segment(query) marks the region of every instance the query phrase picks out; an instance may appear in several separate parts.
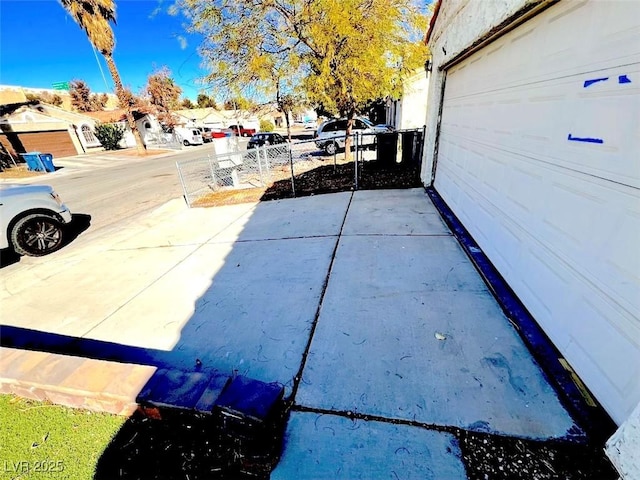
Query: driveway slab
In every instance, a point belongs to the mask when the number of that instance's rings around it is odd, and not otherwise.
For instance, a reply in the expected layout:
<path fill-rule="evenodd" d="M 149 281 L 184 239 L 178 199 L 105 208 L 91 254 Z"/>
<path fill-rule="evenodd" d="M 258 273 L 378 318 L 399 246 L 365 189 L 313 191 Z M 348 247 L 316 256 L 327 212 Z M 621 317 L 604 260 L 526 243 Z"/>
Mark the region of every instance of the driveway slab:
<path fill-rule="evenodd" d="M 272 478 L 465 478 L 454 436 L 438 430 L 455 432 L 457 428 L 535 439 L 561 438 L 571 434 L 575 424 L 468 259 L 421 189 L 333 194 L 247 205 L 188 210 L 176 201 L 123 226 L 74 244 L 44 259 L 24 259 L 2 271 L 2 324 L 70 336 L 55 340 L 84 342 L 90 348 L 115 349 L 141 372 L 135 377 L 114 368 L 113 385 L 129 385 L 117 401 L 128 407 L 142 379 L 158 366 L 190 372 L 199 368 L 284 384 L 287 396 L 296 392 L 282 460 Z M 46 353 L 14 350 L 1 359 L 2 381 L 11 387 L 63 392 L 69 398 L 77 392 L 93 401 L 105 383 L 109 364 L 100 360 L 70 361 Z M 376 417 L 376 421 L 351 420 L 349 412 Z M 108 411 L 126 411 L 118 404 Z M 294 379 L 304 366 L 299 385 Z M 49 361 L 54 368 L 38 369 Z"/>
<path fill-rule="evenodd" d="M 286 447 L 278 465 L 271 475 L 272 480 L 368 479 L 377 478 L 435 480 L 462 480 L 467 479 L 457 442 L 452 435 L 409 426 L 370 421 L 353 420 L 338 416 L 296 412 L 291 415 L 285 438 Z"/>
<path fill-rule="evenodd" d="M 358 236 L 341 238 L 296 402 L 305 407 L 361 413 L 488 432 L 533 438 L 565 437 L 572 429 L 574 424 L 516 332 L 505 317 L 453 237 Z"/>
<path fill-rule="evenodd" d="M 289 386 L 298 370 L 308 339 L 337 237 L 242 242 L 233 244 L 205 244 L 184 261 L 85 336 L 89 338 L 164 350 L 172 368 L 190 369 L 199 358 L 205 368 L 213 368 L 230 374 L 234 371 L 265 382 L 277 381 Z"/>
<path fill-rule="evenodd" d="M 159 249 L 101 250 L 73 268 L 67 268 L 47 278 L 39 277 L 38 273 L 27 276 L 35 282 L 30 288 L 2 299 L 3 318 L 2 323 L 9 325 L 67 335 L 81 337 L 133 299 L 150 284 L 170 270 L 194 251 L 197 246 L 182 246 Z"/>
<path fill-rule="evenodd" d="M 407 190 L 387 190 L 361 191 L 355 192 L 349 210 L 343 231 L 343 235 L 381 234 L 392 235 L 451 235 L 436 209 L 422 188 L 416 188 Z"/>
<path fill-rule="evenodd" d="M 227 241 L 243 241 L 324 236 L 337 236 L 340 232 L 351 197 L 350 193 L 345 192 L 329 195 L 322 195 L 266 202 L 260 203 L 222 233 L 214 238 L 212 242 Z"/>

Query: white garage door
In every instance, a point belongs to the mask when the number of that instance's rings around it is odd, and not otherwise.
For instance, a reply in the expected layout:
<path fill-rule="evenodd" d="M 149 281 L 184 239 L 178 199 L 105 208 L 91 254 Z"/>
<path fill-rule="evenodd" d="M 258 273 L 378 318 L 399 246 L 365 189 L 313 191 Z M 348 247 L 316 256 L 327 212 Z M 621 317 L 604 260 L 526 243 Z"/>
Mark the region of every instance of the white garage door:
<path fill-rule="evenodd" d="M 453 67 L 447 72 L 435 183 L 435 187 L 616 422 L 622 422 L 640 400 L 640 23 L 640 2 L 633 1 L 560 2 Z"/>

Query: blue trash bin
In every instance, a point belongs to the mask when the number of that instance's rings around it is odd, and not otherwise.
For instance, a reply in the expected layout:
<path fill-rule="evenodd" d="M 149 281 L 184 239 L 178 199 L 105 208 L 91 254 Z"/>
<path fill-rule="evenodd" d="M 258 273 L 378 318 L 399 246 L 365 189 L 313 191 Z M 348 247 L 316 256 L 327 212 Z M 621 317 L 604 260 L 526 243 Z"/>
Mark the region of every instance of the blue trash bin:
<path fill-rule="evenodd" d="M 30 152 L 22 154 L 21 155 L 27 163 L 28 170 L 33 171 L 40 171 L 45 172 L 46 170 L 44 165 L 40 158 L 40 152 Z"/>
<path fill-rule="evenodd" d="M 39 157 L 44 167 L 47 172 L 54 172 L 57 170 L 56 169 L 53 163 L 53 155 L 49 153 L 45 153 L 47 154 L 40 154 Z"/>

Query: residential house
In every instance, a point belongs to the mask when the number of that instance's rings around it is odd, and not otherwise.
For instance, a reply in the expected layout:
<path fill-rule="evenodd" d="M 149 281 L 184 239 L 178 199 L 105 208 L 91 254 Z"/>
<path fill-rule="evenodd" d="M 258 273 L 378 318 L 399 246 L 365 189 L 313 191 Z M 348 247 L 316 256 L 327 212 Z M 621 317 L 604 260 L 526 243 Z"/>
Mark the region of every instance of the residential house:
<path fill-rule="evenodd" d="M 276 104 L 266 104 L 261 106 L 254 112 L 254 116 L 258 118 L 258 128 L 260 121 L 267 121 L 273 124 L 275 128 L 286 128 L 286 118 L 284 113 L 279 110 Z M 290 125 L 293 125 L 294 120 L 290 114 Z"/>
<path fill-rule="evenodd" d="M 386 102 L 386 124 L 394 126 L 397 129 L 412 129 L 421 128 L 425 125 L 426 119 L 428 92 L 429 81 L 428 77 L 429 73 L 424 68 L 420 68 L 404 81 L 403 88 L 403 96 L 399 99 L 388 98 Z"/>
<path fill-rule="evenodd" d="M 95 120 L 87 115 L 76 113 L 35 101 L 0 105 L 0 140 L 13 155 L 33 151 L 50 153 L 57 157 L 78 155 L 102 147 L 93 132 L 95 125 Z"/>
<path fill-rule="evenodd" d="M 259 131 L 260 118 L 257 113 L 244 110 L 236 109 L 238 110 L 223 110 L 220 112 L 226 119 L 226 126 L 238 124 L 242 125 L 246 128 L 252 128 Z"/>
<path fill-rule="evenodd" d="M 227 117 L 217 110 L 211 107 L 206 108 L 196 108 L 192 109 L 176 110 L 172 112 L 178 119 L 178 124 L 187 127 L 207 127 L 217 129 L 222 129 L 227 127 Z"/>
<path fill-rule="evenodd" d="M 563 356 L 616 423 L 623 424 L 640 401 L 640 170 L 639 166 L 640 58 L 640 2 L 516 0 L 439 0 L 427 35 L 432 57 L 422 182 L 434 189 L 463 224 Z"/>
<path fill-rule="evenodd" d="M 147 147 L 161 143 L 160 139 L 164 134 L 162 127 L 155 116 L 151 114 L 139 112 L 133 112 L 134 119 L 136 123 L 136 126 L 141 135 L 143 142 Z M 129 128 L 126 116 L 126 110 L 122 109 L 92 112 L 86 113 L 100 123 L 112 123 L 121 125 L 124 128 L 125 134 L 119 145 L 123 148 L 130 148 L 136 146 L 135 137 Z"/>

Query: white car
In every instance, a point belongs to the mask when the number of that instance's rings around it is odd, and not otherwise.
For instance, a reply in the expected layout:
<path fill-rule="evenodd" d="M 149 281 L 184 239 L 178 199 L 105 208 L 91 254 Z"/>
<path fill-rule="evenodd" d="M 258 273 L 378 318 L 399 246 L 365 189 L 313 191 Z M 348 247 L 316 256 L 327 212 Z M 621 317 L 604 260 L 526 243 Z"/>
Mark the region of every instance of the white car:
<path fill-rule="evenodd" d="M 63 245 L 64 225 L 70 223 L 72 219 L 71 213 L 51 186 L 44 185 L 0 184 L 0 248 L 5 249 L 11 247 L 20 255 L 41 256 L 55 251 Z"/>
<path fill-rule="evenodd" d="M 204 143 L 202 135 L 199 129 L 190 127 L 189 128 L 181 127 L 176 127 L 174 130 L 177 135 L 184 146 L 195 145 L 201 145 Z"/>
<path fill-rule="evenodd" d="M 347 118 L 327 120 L 319 126 L 315 135 L 315 143 L 318 148 L 322 149 L 329 155 L 333 155 L 339 149 L 345 149 L 345 140 L 347 125 Z M 358 117 L 353 119 L 352 134 L 360 133 L 362 144 L 373 147 L 376 141 L 376 134 L 389 132 L 386 128 L 380 128 L 374 125 L 367 119 L 363 117 Z"/>

